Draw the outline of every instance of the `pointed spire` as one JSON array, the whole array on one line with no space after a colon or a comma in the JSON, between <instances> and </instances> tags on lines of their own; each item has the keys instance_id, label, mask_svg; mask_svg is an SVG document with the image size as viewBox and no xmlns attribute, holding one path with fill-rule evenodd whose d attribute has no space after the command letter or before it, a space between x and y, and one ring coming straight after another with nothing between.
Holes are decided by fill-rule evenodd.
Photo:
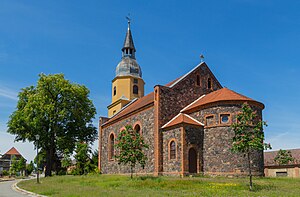
<instances>
[{"instance_id":1,"label":"pointed spire","mask_svg":"<svg viewBox=\"0 0 300 197\"><path fill-rule=\"evenodd\" d=\"M122 50L123 52L123 57L124 57L128 56L134 58L135 60L135 54L136 50L134 46L132 35L130 27L131 20L128 15L126 18L128 23L128 27L124 43Z\"/></svg>"}]
</instances>

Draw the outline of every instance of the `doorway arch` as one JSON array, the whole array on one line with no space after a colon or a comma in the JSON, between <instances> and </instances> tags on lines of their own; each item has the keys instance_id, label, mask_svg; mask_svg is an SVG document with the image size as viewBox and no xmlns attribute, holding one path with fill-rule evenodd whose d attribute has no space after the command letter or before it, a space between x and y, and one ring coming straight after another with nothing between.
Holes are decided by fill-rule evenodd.
<instances>
[{"instance_id":1,"label":"doorway arch","mask_svg":"<svg viewBox=\"0 0 300 197\"><path fill-rule=\"evenodd\" d=\"M189 167L189 173L197 173L197 153L195 149L194 148L190 148L189 151L188 155Z\"/></svg>"}]
</instances>

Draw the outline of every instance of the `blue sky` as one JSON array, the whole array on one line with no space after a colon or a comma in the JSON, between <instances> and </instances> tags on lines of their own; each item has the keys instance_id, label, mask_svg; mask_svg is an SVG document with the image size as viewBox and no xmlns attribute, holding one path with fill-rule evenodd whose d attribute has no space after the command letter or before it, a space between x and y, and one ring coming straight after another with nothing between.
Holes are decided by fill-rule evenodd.
<instances>
[{"instance_id":1,"label":"blue sky","mask_svg":"<svg viewBox=\"0 0 300 197\"><path fill-rule=\"evenodd\" d=\"M27 1L1 0L0 6L0 152L4 153L14 145L28 160L32 160L35 154L32 143L14 143L14 136L6 133L6 125L9 115L14 111L17 101L17 95L21 88L36 84L39 73L64 73L67 79L77 83L86 85L91 91L90 95L97 109L97 117L107 114L106 106L111 102L111 81L114 77L115 68L121 58L121 50L127 27L125 16L130 12L132 19L132 31L137 53L137 60L142 68L146 94L157 84L165 84L186 73L200 62L199 54L204 54L206 62L222 85L247 96L262 102L266 105L263 116L269 125L266 129L266 141L272 143L273 149L286 148L300 148L300 108L299 104L300 92L299 66L300 58L299 52L300 44L300 1L255 0L199 1L131 1ZM93 147L97 148L97 141Z\"/></svg>"}]
</instances>

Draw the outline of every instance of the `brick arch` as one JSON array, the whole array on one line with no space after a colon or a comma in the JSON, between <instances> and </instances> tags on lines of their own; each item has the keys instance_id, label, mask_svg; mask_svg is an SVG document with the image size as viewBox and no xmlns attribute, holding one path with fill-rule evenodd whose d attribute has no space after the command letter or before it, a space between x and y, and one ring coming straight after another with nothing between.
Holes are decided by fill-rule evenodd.
<instances>
[{"instance_id":1,"label":"brick arch","mask_svg":"<svg viewBox=\"0 0 300 197\"><path fill-rule=\"evenodd\" d=\"M177 149L178 145L177 140L175 138L171 138L168 143L168 159L171 160L177 160L178 156L178 147ZM175 144L175 158L173 159L171 159L171 143L174 142Z\"/></svg>"},{"instance_id":2,"label":"brick arch","mask_svg":"<svg viewBox=\"0 0 300 197\"><path fill-rule=\"evenodd\" d=\"M200 155L201 157L199 149L197 145L192 144L188 146L187 149L187 163L186 161L187 167L188 172L189 170L189 154L191 149L194 149L196 152L196 158L197 156L196 160L197 158L196 163L196 168L197 172L196 173L200 172L201 171L201 167L202 163L200 166Z\"/></svg>"},{"instance_id":3,"label":"brick arch","mask_svg":"<svg viewBox=\"0 0 300 197\"><path fill-rule=\"evenodd\" d=\"M140 128L139 134L142 136L142 125L140 121L136 121L133 125L133 129L135 130L135 128L138 124Z\"/></svg>"}]
</instances>

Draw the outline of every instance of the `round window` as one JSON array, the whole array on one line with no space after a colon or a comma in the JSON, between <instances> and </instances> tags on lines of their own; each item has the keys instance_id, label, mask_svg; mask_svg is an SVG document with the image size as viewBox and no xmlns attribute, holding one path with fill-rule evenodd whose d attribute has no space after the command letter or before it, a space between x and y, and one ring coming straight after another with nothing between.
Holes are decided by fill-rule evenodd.
<instances>
[{"instance_id":1,"label":"round window","mask_svg":"<svg viewBox=\"0 0 300 197\"><path fill-rule=\"evenodd\" d=\"M224 123L228 123L229 121L229 115L221 115L221 122Z\"/></svg>"}]
</instances>

